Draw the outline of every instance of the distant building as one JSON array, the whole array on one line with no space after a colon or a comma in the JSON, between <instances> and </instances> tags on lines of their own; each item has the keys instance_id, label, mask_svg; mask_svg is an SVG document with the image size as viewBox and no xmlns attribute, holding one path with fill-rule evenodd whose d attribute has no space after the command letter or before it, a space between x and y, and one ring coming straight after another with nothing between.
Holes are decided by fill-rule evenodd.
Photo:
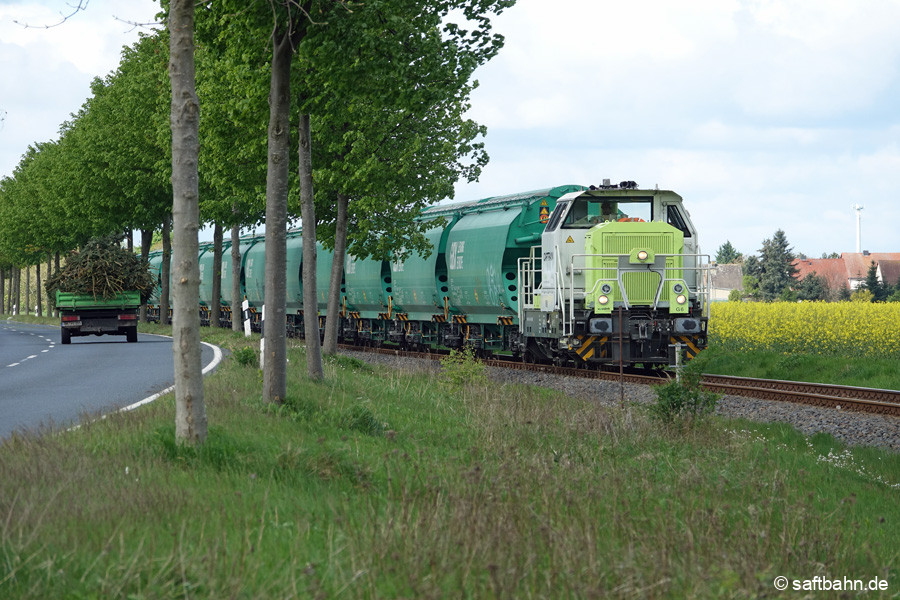
<instances>
[{"instance_id":1,"label":"distant building","mask_svg":"<svg viewBox=\"0 0 900 600\"><path fill-rule=\"evenodd\" d=\"M856 290L866 279L869 268L872 263L876 264L878 281L892 286L896 285L900 276L900 253L870 253L866 251L860 253L842 253L839 259L796 259L793 264L797 270L797 279L801 280L812 273L824 279L831 290L836 291L846 286L851 291Z\"/></svg>"},{"instance_id":2,"label":"distant building","mask_svg":"<svg viewBox=\"0 0 900 600\"><path fill-rule=\"evenodd\" d=\"M741 264L715 264L710 267L710 301L723 301L727 300L731 290L736 289L743 290L743 276Z\"/></svg>"}]
</instances>

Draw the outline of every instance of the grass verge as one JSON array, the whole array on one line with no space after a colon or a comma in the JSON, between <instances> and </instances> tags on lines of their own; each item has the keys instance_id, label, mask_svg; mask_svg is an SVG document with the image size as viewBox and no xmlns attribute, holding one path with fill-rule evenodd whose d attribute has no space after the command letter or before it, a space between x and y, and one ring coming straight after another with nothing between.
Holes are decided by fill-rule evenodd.
<instances>
[{"instance_id":1,"label":"grass verge","mask_svg":"<svg viewBox=\"0 0 900 600\"><path fill-rule=\"evenodd\" d=\"M261 376L255 366L228 359L204 385L210 428L209 442L195 450L174 442L174 408L171 396L129 414L117 414L70 432L14 437L0 445L0 597L7 598L450 598L694 598L776 597L774 577L888 580L886 596L900 592L897 503L900 456L872 449L847 449L827 435L806 438L789 427L709 418L701 428L668 428L639 407L609 410L539 388L485 384L474 377L452 382L424 372L387 372L342 356L327 361L324 383L306 380L303 347L289 349L289 393L284 406L268 406L260 401ZM259 344L227 331L204 331L205 337L234 351Z\"/></svg>"},{"instance_id":2,"label":"grass verge","mask_svg":"<svg viewBox=\"0 0 900 600\"><path fill-rule=\"evenodd\" d=\"M711 347L702 352L695 360L703 373L783 380L822 383L896 390L900 390L900 363L897 359L830 356L756 351L751 353L731 352Z\"/></svg>"}]
</instances>

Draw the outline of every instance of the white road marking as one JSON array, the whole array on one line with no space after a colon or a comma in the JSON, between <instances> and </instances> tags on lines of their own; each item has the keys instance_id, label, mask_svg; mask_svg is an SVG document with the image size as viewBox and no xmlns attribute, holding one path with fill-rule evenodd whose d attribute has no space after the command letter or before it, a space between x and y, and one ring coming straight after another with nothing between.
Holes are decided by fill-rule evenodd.
<instances>
[{"instance_id":1,"label":"white road marking","mask_svg":"<svg viewBox=\"0 0 900 600\"><path fill-rule=\"evenodd\" d=\"M120 409L116 412L121 412L130 411L151 402L175 390L175 386L173 385L161 391L138 402ZM200 342L204 345L208 346L213 349L214 355L213 360L201 371L203 376L215 369L222 359L223 355L220 348L211 344L204 342ZM162 337L170 337L168 336L159 336Z\"/></svg>"},{"instance_id":2,"label":"white road marking","mask_svg":"<svg viewBox=\"0 0 900 600\"><path fill-rule=\"evenodd\" d=\"M45 353L54 348L55 344L53 340L35 332L30 332L29 335L36 336L50 343L47 349L41 350L41 353ZM34 354L22 359L18 362L7 365L7 368L21 365L24 361L38 357L38 355ZM18 331L17 329L7 326L4 327L4 328L11 331L22 333L27 333L23 331ZM11 317L7 319L8 321Z\"/></svg>"}]
</instances>

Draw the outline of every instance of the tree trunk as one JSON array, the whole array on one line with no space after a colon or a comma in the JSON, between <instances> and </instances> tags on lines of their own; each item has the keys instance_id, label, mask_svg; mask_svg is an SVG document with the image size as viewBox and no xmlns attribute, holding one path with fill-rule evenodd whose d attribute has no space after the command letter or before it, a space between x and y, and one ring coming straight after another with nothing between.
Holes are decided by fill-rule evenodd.
<instances>
[{"instance_id":1,"label":"tree trunk","mask_svg":"<svg viewBox=\"0 0 900 600\"><path fill-rule=\"evenodd\" d=\"M58 251L54 253L54 268L53 273L58 274L60 270L61 266L60 253ZM59 310L54 304L54 308L53 317L59 317Z\"/></svg>"},{"instance_id":2,"label":"tree trunk","mask_svg":"<svg viewBox=\"0 0 900 600\"><path fill-rule=\"evenodd\" d=\"M133 234L133 230L129 229L130 230L126 230L125 236L127 249L129 253L133 253L134 251Z\"/></svg>"},{"instance_id":3,"label":"tree trunk","mask_svg":"<svg viewBox=\"0 0 900 600\"><path fill-rule=\"evenodd\" d=\"M0 267L0 315L5 314L5 277L6 273L4 268Z\"/></svg>"},{"instance_id":4,"label":"tree trunk","mask_svg":"<svg viewBox=\"0 0 900 600\"><path fill-rule=\"evenodd\" d=\"M328 300L326 312L327 315L324 334L323 354L332 355L337 353L338 328L341 320L340 313L340 294L346 251L348 212L349 196L338 193L337 198L337 208L334 251Z\"/></svg>"},{"instance_id":5,"label":"tree trunk","mask_svg":"<svg viewBox=\"0 0 900 600\"><path fill-rule=\"evenodd\" d=\"M213 254L212 306L210 306L210 325L217 328L221 326L220 320L221 310L222 265L223 245L223 229L221 223L214 223Z\"/></svg>"},{"instance_id":6,"label":"tree trunk","mask_svg":"<svg viewBox=\"0 0 900 600\"><path fill-rule=\"evenodd\" d=\"M30 287L30 265L27 265L25 269L25 289L24 314L30 314L30 304L31 300Z\"/></svg>"},{"instance_id":7,"label":"tree trunk","mask_svg":"<svg viewBox=\"0 0 900 600\"><path fill-rule=\"evenodd\" d=\"M231 234L231 257L232 271L231 307L232 331L242 331L243 327L242 320L243 316L242 309L242 300L240 280L241 266L240 239L240 226L236 224L232 227Z\"/></svg>"},{"instance_id":8,"label":"tree trunk","mask_svg":"<svg viewBox=\"0 0 900 600\"><path fill-rule=\"evenodd\" d=\"M264 330L263 393L264 402L283 403L286 393L286 240L289 167L290 101L290 69L293 50L290 32L273 35L273 50L269 99L270 115L268 130L268 159L266 205L265 316Z\"/></svg>"},{"instance_id":9,"label":"tree trunk","mask_svg":"<svg viewBox=\"0 0 900 600\"><path fill-rule=\"evenodd\" d=\"M159 324L164 325L169 324L170 291L171 273L171 217L166 216L163 222L161 235L162 249L162 256L160 276L161 280L160 305L160 315Z\"/></svg>"},{"instance_id":10,"label":"tree trunk","mask_svg":"<svg viewBox=\"0 0 900 600\"><path fill-rule=\"evenodd\" d=\"M302 269L304 330L307 358L308 376L314 380L323 380L324 376L318 319L316 280L316 224L312 171L310 116L301 112L299 128L299 168L303 254Z\"/></svg>"},{"instance_id":11,"label":"tree trunk","mask_svg":"<svg viewBox=\"0 0 900 600\"><path fill-rule=\"evenodd\" d=\"M15 282L12 312L16 315L21 314L21 267L15 267Z\"/></svg>"},{"instance_id":12,"label":"tree trunk","mask_svg":"<svg viewBox=\"0 0 900 600\"><path fill-rule=\"evenodd\" d=\"M153 231L150 229L141 229L141 258L143 263L146 264L149 258L150 249L152 244L152 239ZM146 323L148 322L147 311L147 307L146 303L142 302L139 312L139 317L140 321Z\"/></svg>"},{"instance_id":13,"label":"tree trunk","mask_svg":"<svg viewBox=\"0 0 900 600\"><path fill-rule=\"evenodd\" d=\"M39 260L36 264L36 287L37 291L36 293L37 299L36 312L36 316L41 317L43 316L42 294L41 283L41 264Z\"/></svg>"},{"instance_id":14,"label":"tree trunk","mask_svg":"<svg viewBox=\"0 0 900 600\"><path fill-rule=\"evenodd\" d=\"M51 308L55 306L55 298L51 298L49 292L47 295L47 315L53 317L53 308ZM49 280L53 273L52 262L52 253L48 253L47 272L47 279Z\"/></svg>"},{"instance_id":15,"label":"tree trunk","mask_svg":"<svg viewBox=\"0 0 900 600\"><path fill-rule=\"evenodd\" d=\"M199 151L199 104L195 87L194 48L194 0L171 0L169 17L170 49L169 71L172 91L171 110L174 259L174 279L173 345L176 412L176 442L199 445L207 438L207 419L204 405L198 303L200 281L198 260L199 202L198 157Z\"/></svg>"}]
</instances>

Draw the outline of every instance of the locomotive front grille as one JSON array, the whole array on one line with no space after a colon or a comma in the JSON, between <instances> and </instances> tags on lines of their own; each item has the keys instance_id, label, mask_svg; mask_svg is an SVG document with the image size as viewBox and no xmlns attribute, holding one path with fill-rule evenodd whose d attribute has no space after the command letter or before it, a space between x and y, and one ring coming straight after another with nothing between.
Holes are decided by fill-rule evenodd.
<instances>
[{"instance_id":1,"label":"locomotive front grille","mask_svg":"<svg viewBox=\"0 0 900 600\"><path fill-rule=\"evenodd\" d=\"M622 274L622 279L629 304L634 305L650 305L654 303L661 280L660 274L652 271L642 271L640 272L626 272Z\"/></svg>"},{"instance_id":2,"label":"locomotive front grille","mask_svg":"<svg viewBox=\"0 0 900 600\"><path fill-rule=\"evenodd\" d=\"M657 232L649 233L637 233L629 232L621 233L617 232L608 234L605 240L604 252L615 254L628 254L635 248L641 248L651 250L656 253L671 253L675 244L672 239L674 236L670 234Z\"/></svg>"}]
</instances>

